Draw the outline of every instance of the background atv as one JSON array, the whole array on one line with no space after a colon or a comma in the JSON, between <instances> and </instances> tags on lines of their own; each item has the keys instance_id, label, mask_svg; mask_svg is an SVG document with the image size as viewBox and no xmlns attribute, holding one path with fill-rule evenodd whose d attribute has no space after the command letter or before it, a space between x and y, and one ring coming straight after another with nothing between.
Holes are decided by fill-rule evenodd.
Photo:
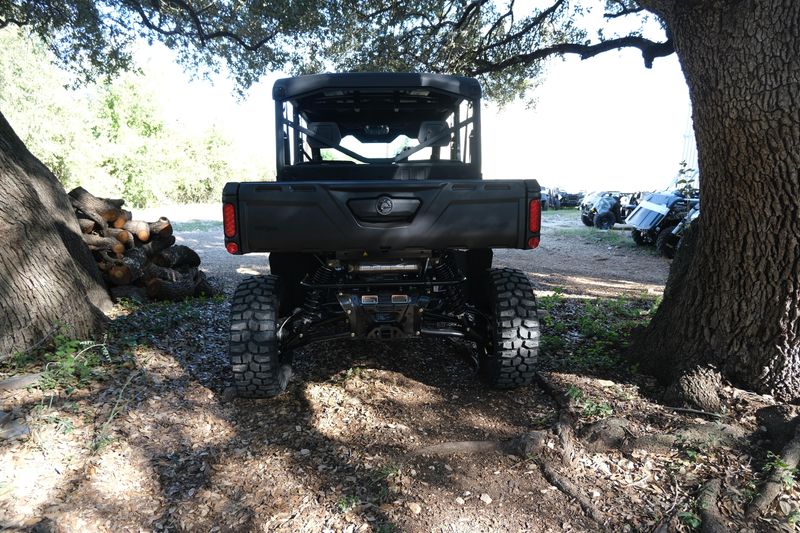
<instances>
[{"instance_id":1,"label":"background atv","mask_svg":"<svg viewBox=\"0 0 800 533\"><path fill-rule=\"evenodd\" d=\"M627 218L625 222L633 227L631 234L632 239L639 245L655 244L658 252L670 258L674 256L677 239L673 232L695 206L699 207L699 199L685 197L680 192L675 193L656 193L648 195L633 211Z\"/></svg>"},{"instance_id":2,"label":"background atv","mask_svg":"<svg viewBox=\"0 0 800 533\"><path fill-rule=\"evenodd\" d=\"M616 192L600 191L587 195L584 199L581 205L581 219L584 224L588 226L592 226L605 230L610 229L617 223L623 223L627 214L633 207L628 203L633 196L626 193Z\"/></svg>"},{"instance_id":3,"label":"background atv","mask_svg":"<svg viewBox=\"0 0 800 533\"><path fill-rule=\"evenodd\" d=\"M700 214L700 205L699 200L687 213L684 217L672 230L669 234L659 235L657 242L657 249L661 254L670 259L674 258L676 252L680 245L686 231L694 220L698 218Z\"/></svg>"}]
</instances>

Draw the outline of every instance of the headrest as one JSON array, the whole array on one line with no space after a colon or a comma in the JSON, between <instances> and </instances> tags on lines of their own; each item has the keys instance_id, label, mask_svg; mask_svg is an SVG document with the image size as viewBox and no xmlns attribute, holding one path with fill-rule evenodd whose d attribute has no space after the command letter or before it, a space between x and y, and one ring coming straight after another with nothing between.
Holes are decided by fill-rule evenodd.
<instances>
[{"instance_id":1,"label":"headrest","mask_svg":"<svg viewBox=\"0 0 800 533\"><path fill-rule=\"evenodd\" d=\"M335 146L339 144L341 140L341 133L336 122L316 122L314 123L309 123L307 129L311 131L312 133L329 141ZM328 148L330 146L310 136L307 136L307 142L311 148Z\"/></svg>"},{"instance_id":2,"label":"headrest","mask_svg":"<svg viewBox=\"0 0 800 533\"><path fill-rule=\"evenodd\" d=\"M446 121L425 121L420 124L420 128L418 138L419 143L423 143L432 138L449 129L449 127ZM436 146L441 147L448 146L450 142L450 135L445 135L430 146Z\"/></svg>"}]
</instances>

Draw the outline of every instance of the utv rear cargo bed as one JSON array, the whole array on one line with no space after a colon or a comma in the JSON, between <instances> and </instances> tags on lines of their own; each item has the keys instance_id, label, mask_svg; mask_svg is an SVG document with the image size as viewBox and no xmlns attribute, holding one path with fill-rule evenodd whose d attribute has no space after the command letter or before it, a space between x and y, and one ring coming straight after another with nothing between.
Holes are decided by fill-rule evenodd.
<instances>
[{"instance_id":1,"label":"utv rear cargo bed","mask_svg":"<svg viewBox=\"0 0 800 533\"><path fill-rule=\"evenodd\" d=\"M269 182L228 183L223 194L223 201L237 206L237 218L239 253L264 252L386 251L410 249L479 248L528 248L529 239L540 236L529 229L530 205L538 205L539 187L535 180L393 181Z\"/></svg>"}]
</instances>

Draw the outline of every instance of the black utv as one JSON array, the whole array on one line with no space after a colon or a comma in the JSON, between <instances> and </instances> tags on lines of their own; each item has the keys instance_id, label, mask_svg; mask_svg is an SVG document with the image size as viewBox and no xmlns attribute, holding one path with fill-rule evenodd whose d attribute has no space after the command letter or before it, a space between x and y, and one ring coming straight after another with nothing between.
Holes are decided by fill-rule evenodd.
<instances>
[{"instance_id":1,"label":"black utv","mask_svg":"<svg viewBox=\"0 0 800 533\"><path fill-rule=\"evenodd\" d=\"M699 200L693 199L690 200L691 206L689 210L679 222L674 226L668 225L663 229L659 233L656 240L656 249L662 255L670 259L674 258L676 252L681 242L686 231L694 220L698 218L700 214L700 205Z\"/></svg>"},{"instance_id":2,"label":"black utv","mask_svg":"<svg viewBox=\"0 0 800 533\"><path fill-rule=\"evenodd\" d=\"M690 211L699 206L699 198L687 198L680 191L669 193L654 193L646 197L627 218L625 222L634 227L631 231L631 237L637 245L655 244L657 250L660 254L672 258L678 240L672 233L681 223Z\"/></svg>"},{"instance_id":3,"label":"black utv","mask_svg":"<svg viewBox=\"0 0 800 533\"><path fill-rule=\"evenodd\" d=\"M628 213L633 207L630 203L632 196L625 193L602 191L597 191L586 196L581 204L581 220L585 225L607 230L612 228L617 223L623 223Z\"/></svg>"},{"instance_id":4,"label":"black utv","mask_svg":"<svg viewBox=\"0 0 800 533\"><path fill-rule=\"evenodd\" d=\"M354 73L313 75L279 80L274 85L277 169L277 181L228 183L223 193L225 247L232 255L268 251L271 275L249 278L240 284L232 298L229 352L234 381L241 397L275 396L287 388L293 351L308 344L333 339L371 339L377 341L431 337L459 338L474 345L479 370L489 384L503 389L525 385L533 380L539 343L539 327L534 290L525 272L492 266L493 248L532 249L539 245L541 214L540 187L535 180L481 180L481 87L474 78L425 74Z\"/></svg>"}]
</instances>

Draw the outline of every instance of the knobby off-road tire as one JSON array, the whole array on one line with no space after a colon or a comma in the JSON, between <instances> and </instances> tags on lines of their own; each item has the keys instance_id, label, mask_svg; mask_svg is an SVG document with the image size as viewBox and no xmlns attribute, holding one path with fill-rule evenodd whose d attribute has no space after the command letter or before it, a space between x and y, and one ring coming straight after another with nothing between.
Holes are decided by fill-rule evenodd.
<instances>
[{"instance_id":1,"label":"knobby off-road tire","mask_svg":"<svg viewBox=\"0 0 800 533\"><path fill-rule=\"evenodd\" d=\"M254 276L246 279L239 284L233 296L231 307L229 355L234 381L238 396L248 398L261 398L277 396L285 390L291 375L291 367L281 359L277 337L277 312L279 308L278 278L274 276Z\"/></svg>"},{"instance_id":2,"label":"knobby off-road tire","mask_svg":"<svg viewBox=\"0 0 800 533\"><path fill-rule=\"evenodd\" d=\"M661 229L656 240L656 249L659 254L670 259L674 258L678 243L679 238L672 234L672 232L676 226L672 225Z\"/></svg>"},{"instance_id":3,"label":"knobby off-road tire","mask_svg":"<svg viewBox=\"0 0 800 533\"><path fill-rule=\"evenodd\" d=\"M532 286L526 274L516 269L503 268L489 270L489 291L491 310L491 330L492 341L481 360L480 371L486 381L490 386L507 389L527 385L533 380L537 362L540 334L536 303Z\"/></svg>"},{"instance_id":4,"label":"knobby off-road tire","mask_svg":"<svg viewBox=\"0 0 800 533\"><path fill-rule=\"evenodd\" d=\"M631 236L636 245L641 246L648 244L648 242L642 232L634 228L631 232Z\"/></svg>"},{"instance_id":5,"label":"knobby off-road tire","mask_svg":"<svg viewBox=\"0 0 800 533\"><path fill-rule=\"evenodd\" d=\"M597 213L594 218L593 222L595 227L604 230L608 230L614 227L616 221L613 213L609 212L604 212L602 213Z\"/></svg>"},{"instance_id":6,"label":"knobby off-road tire","mask_svg":"<svg viewBox=\"0 0 800 533\"><path fill-rule=\"evenodd\" d=\"M593 222L592 218L588 215L582 213L581 216L581 220L583 224L589 227L593 226Z\"/></svg>"}]
</instances>

